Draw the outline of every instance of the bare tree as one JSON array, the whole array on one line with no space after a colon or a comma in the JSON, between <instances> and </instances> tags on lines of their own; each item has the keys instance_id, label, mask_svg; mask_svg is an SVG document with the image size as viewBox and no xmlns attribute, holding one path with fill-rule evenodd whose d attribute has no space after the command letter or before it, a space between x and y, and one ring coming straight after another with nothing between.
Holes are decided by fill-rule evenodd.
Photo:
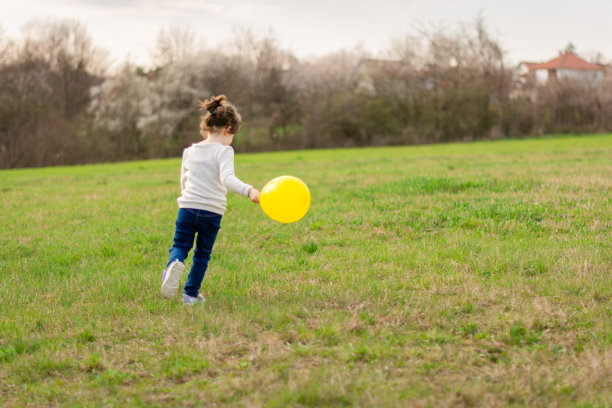
<instances>
[{"instance_id":1,"label":"bare tree","mask_svg":"<svg viewBox=\"0 0 612 408\"><path fill-rule=\"evenodd\" d=\"M85 111L89 101L89 91L104 71L105 54L94 47L84 25L74 20L33 21L24 26L24 38L19 41L0 41L1 72L0 79L0 151L3 167L35 166L78 162L81 158L81 133L78 126L84 119Z\"/></svg>"},{"instance_id":2,"label":"bare tree","mask_svg":"<svg viewBox=\"0 0 612 408\"><path fill-rule=\"evenodd\" d=\"M55 75L55 84L61 109L66 117L70 118L84 111L89 101L89 88L95 84L97 79L104 74L107 64L107 52L93 46L92 40L84 25L76 20L65 19L56 21L48 21L34 20L28 23L24 28L26 39L24 43L24 53L40 57L48 64Z\"/></svg>"},{"instance_id":3,"label":"bare tree","mask_svg":"<svg viewBox=\"0 0 612 408\"><path fill-rule=\"evenodd\" d=\"M170 26L160 29L157 36L156 48L152 53L153 59L156 66L161 67L165 66L171 63L176 62L193 57L196 53L196 41L194 32L189 26L175 25Z\"/></svg>"},{"instance_id":4,"label":"bare tree","mask_svg":"<svg viewBox=\"0 0 612 408\"><path fill-rule=\"evenodd\" d=\"M12 45L12 42L7 37L4 30L0 24L0 64L4 64L4 63L8 62L10 50Z\"/></svg>"},{"instance_id":5,"label":"bare tree","mask_svg":"<svg viewBox=\"0 0 612 408\"><path fill-rule=\"evenodd\" d=\"M137 68L129 63L125 63L115 76L106 80L92 91L92 100L88 110L94 117L94 129L107 141L106 145L107 151L100 151L100 155L123 159L143 157L146 147L142 139L140 126L144 116L151 113L152 108L147 105L156 103L151 101L152 97L148 78L138 72Z\"/></svg>"},{"instance_id":6,"label":"bare tree","mask_svg":"<svg viewBox=\"0 0 612 408\"><path fill-rule=\"evenodd\" d=\"M0 72L0 167L6 168L41 165L41 153L40 142L45 139L42 134L44 122L52 115L54 109L52 89L47 83L51 81L49 67L45 62L39 59L26 57L2 66Z\"/></svg>"}]
</instances>

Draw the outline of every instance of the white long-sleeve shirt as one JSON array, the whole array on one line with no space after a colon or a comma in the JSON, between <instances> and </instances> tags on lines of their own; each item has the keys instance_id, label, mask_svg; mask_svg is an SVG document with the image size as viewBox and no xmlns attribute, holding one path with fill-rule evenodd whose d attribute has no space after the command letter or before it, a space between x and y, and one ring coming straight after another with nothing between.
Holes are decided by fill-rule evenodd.
<instances>
[{"instance_id":1,"label":"white long-sleeve shirt","mask_svg":"<svg viewBox=\"0 0 612 408\"><path fill-rule=\"evenodd\" d=\"M184 150L183 155L180 181L182 193L177 200L180 208L202 209L223 215L226 209L226 199L227 189L248 197L248 193L252 186L243 182L235 176L234 167L234 152L232 146L225 146L219 143L208 143L200 142L192 145Z\"/></svg>"}]
</instances>

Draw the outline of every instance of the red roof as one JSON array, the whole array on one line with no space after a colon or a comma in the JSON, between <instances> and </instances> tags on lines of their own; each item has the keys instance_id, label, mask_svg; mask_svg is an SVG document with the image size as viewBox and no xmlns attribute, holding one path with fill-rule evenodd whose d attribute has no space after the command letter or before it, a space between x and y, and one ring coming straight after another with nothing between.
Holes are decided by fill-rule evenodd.
<instances>
[{"instance_id":1,"label":"red roof","mask_svg":"<svg viewBox=\"0 0 612 408\"><path fill-rule=\"evenodd\" d=\"M557 57L546 62L538 64L528 64L529 72L539 69L563 69L586 70L594 70L603 71L605 68L599 65L590 63L580 58L571 52L566 52L568 53L561 54Z\"/></svg>"}]
</instances>

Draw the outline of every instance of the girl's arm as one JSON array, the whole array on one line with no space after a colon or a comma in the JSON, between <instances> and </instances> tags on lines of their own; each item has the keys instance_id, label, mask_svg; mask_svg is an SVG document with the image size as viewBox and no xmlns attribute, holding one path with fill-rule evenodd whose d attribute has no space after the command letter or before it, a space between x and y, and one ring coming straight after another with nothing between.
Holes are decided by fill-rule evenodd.
<instances>
[{"instance_id":1,"label":"girl's arm","mask_svg":"<svg viewBox=\"0 0 612 408\"><path fill-rule=\"evenodd\" d=\"M250 185L245 183L235 176L234 165L234 152L231 146L226 146L222 151L219 157L220 177L223 184L230 190L234 192L250 198L253 200L249 194L251 189L256 190Z\"/></svg>"}]
</instances>

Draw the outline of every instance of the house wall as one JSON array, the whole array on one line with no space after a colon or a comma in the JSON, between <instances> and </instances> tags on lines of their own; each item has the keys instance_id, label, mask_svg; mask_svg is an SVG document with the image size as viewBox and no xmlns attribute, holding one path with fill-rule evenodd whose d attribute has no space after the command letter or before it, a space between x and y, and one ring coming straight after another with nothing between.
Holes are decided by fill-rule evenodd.
<instances>
[{"instance_id":1,"label":"house wall","mask_svg":"<svg viewBox=\"0 0 612 408\"><path fill-rule=\"evenodd\" d=\"M538 69L534 71L534 77L537 83L540 84L544 84L548 82L549 73L548 70L544 69Z\"/></svg>"},{"instance_id":2,"label":"house wall","mask_svg":"<svg viewBox=\"0 0 612 408\"><path fill-rule=\"evenodd\" d=\"M604 76L604 71L586 70L560 69L557 69L557 78L560 79L578 80L592 83L593 85L597 85L602 83Z\"/></svg>"},{"instance_id":3,"label":"house wall","mask_svg":"<svg viewBox=\"0 0 612 408\"><path fill-rule=\"evenodd\" d=\"M586 82L594 85L598 85L602 83L605 75L604 71L586 70L564 69L556 69L556 79L563 80L576 80ZM550 70L542 69L534 70L534 77L537 83L541 85L546 84L549 80L551 75Z\"/></svg>"},{"instance_id":4,"label":"house wall","mask_svg":"<svg viewBox=\"0 0 612 408\"><path fill-rule=\"evenodd\" d=\"M521 62L518 66L517 73L522 76L528 74L529 70L529 68L526 63Z\"/></svg>"}]
</instances>

